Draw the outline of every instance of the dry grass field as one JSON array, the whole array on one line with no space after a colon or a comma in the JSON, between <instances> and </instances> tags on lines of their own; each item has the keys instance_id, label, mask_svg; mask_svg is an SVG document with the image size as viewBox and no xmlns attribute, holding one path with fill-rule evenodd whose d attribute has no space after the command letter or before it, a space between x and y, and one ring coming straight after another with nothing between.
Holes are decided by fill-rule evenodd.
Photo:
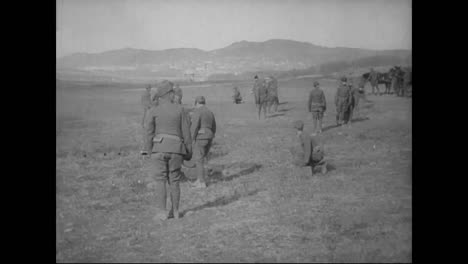
<instances>
[{"instance_id":1,"label":"dry grass field","mask_svg":"<svg viewBox=\"0 0 468 264\"><path fill-rule=\"evenodd\" d=\"M411 99L392 96L368 96L369 101L361 105L361 117L356 119L351 128L335 127L335 113L333 98L337 85L335 80L320 80L329 105L324 119L324 133L319 137L325 145L326 158L329 162L329 172L325 175L318 173L311 177L309 169L296 168L291 165L292 158L289 152L295 133L291 122L300 119L306 123L305 130L311 131L311 120L306 108L308 92L312 88L313 78L279 81L280 110L265 120L257 120L249 83L237 83L247 103L236 105L231 103L232 83L183 87L185 107L192 107L195 96L205 95L208 107L216 114L218 128L209 163L211 170L206 190L193 190L187 185L194 175L192 170L183 169L187 179L181 184L181 204L182 218L158 222L152 220L154 199L152 191L152 180L145 172L145 161L139 155L141 140L141 117L140 96L143 87L100 87L71 85L57 87L56 147L56 262L412 262L412 176L411 172L412 138ZM227 175L221 172L229 168L232 173Z\"/></svg>"}]
</instances>

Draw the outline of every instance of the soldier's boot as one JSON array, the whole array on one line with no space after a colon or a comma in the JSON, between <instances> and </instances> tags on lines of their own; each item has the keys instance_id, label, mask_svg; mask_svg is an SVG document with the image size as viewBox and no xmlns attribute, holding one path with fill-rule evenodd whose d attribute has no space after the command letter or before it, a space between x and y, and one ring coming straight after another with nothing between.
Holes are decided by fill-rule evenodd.
<instances>
[{"instance_id":1,"label":"soldier's boot","mask_svg":"<svg viewBox=\"0 0 468 264\"><path fill-rule=\"evenodd\" d=\"M154 221L158 221L165 220L168 218L168 213L166 209L166 198L167 200L166 193L166 181L164 180L157 180L155 186L156 206L156 213L154 217L153 218Z\"/></svg>"},{"instance_id":2,"label":"soldier's boot","mask_svg":"<svg viewBox=\"0 0 468 264\"><path fill-rule=\"evenodd\" d=\"M180 216L179 212L180 192L180 187L179 182L172 182L171 184L170 182L171 199L172 207L171 209L172 213L172 217L174 217L174 219L178 219Z\"/></svg>"}]
</instances>

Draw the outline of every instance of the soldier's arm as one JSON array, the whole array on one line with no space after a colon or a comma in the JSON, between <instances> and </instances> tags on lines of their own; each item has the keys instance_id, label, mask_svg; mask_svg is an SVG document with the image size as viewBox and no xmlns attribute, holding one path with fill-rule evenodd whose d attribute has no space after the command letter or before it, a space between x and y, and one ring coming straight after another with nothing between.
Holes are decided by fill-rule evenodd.
<instances>
[{"instance_id":1,"label":"soldier's arm","mask_svg":"<svg viewBox=\"0 0 468 264\"><path fill-rule=\"evenodd\" d=\"M304 136L302 137L301 138L302 144L304 152L303 166L305 166L309 163L311 155L311 142L310 137Z\"/></svg>"},{"instance_id":2,"label":"soldier's arm","mask_svg":"<svg viewBox=\"0 0 468 264\"><path fill-rule=\"evenodd\" d=\"M148 115L145 121L144 120L145 124L144 128L145 134L144 132L145 141L144 139L145 145L144 150L148 152L148 154L151 154L153 145L153 139L155 135L155 116L153 115L153 111L149 110L147 114Z\"/></svg>"},{"instance_id":3,"label":"soldier's arm","mask_svg":"<svg viewBox=\"0 0 468 264\"><path fill-rule=\"evenodd\" d=\"M326 108L326 100L323 90L322 93L322 101L323 109L325 112Z\"/></svg>"},{"instance_id":4,"label":"soldier's arm","mask_svg":"<svg viewBox=\"0 0 468 264\"><path fill-rule=\"evenodd\" d=\"M311 108L312 98L312 91L311 93L310 91L309 96L307 107L308 105L308 111L311 112Z\"/></svg>"},{"instance_id":5,"label":"soldier's arm","mask_svg":"<svg viewBox=\"0 0 468 264\"><path fill-rule=\"evenodd\" d=\"M195 140L198 132L200 128L200 115L198 111L194 111L192 116L191 127L190 126L191 136L194 141Z\"/></svg>"},{"instance_id":6,"label":"soldier's arm","mask_svg":"<svg viewBox=\"0 0 468 264\"><path fill-rule=\"evenodd\" d=\"M213 130L212 128L213 136L214 137L216 133L216 121L213 113Z\"/></svg>"},{"instance_id":7,"label":"soldier's arm","mask_svg":"<svg viewBox=\"0 0 468 264\"><path fill-rule=\"evenodd\" d=\"M187 145L191 145L192 141L191 131L190 130L190 126L191 126L189 117L187 112L183 110L182 113L182 122L181 126L182 130L182 135L184 139L184 143Z\"/></svg>"}]
</instances>

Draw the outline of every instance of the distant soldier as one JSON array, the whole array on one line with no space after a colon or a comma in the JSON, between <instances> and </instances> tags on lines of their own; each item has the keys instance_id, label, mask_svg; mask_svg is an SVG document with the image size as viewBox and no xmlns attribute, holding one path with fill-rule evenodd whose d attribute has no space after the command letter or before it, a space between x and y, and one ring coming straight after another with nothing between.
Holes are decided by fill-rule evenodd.
<instances>
[{"instance_id":1,"label":"distant soldier","mask_svg":"<svg viewBox=\"0 0 468 264\"><path fill-rule=\"evenodd\" d=\"M308 110L312 113L313 123L313 128L314 134L318 133L322 133L322 125L323 115L326 110L326 99L323 90L319 88L319 84L316 80L313 85L314 85L314 89L310 92L309 96L308 105ZM317 127L317 121L318 123L318 130Z\"/></svg>"},{"instance_id":2,"label":"distant soldier","mask_svg":"<svg viewBox=\"0 0 468 264\"><path fill-rule=\"evenodd\" d=\"M179 212L180 190L179 182L181 178L181 165L184 159L189 160L192 154L192 139L190 133L190 127L187 116L181 106L173 103L174 97L173 83L166 80L160 84L157 92L157 96L159 100L159 105L150 109L146 121L145 119L146 143L145 149L148 153L149 166L151 175L156 181L156 185L155 189L157 205L157 212L153 220L162 220L172 217L179 218ZM166 209L166 181L169 184L172 207L169 213Z\"/></svg>"},{"instance_id":3,"label":"distant soldier","mask_svg":"<svg viewBox=\"0 0 468 264\"><path fill-rule=\"evenodd\" d=\"M182 104L182 97L183 95L182 90L179 85L180 84L176 84L174 88L174 103L178 104Z\"/></svg>"},{"instance_id":4,"label":"distant soldier","mask_svg":"<svg viewBox=\"0 0 468 264\"><path fill-rule=\"evenodd\" d=\"M375 94L375 90L377 90L378 95L382 95L380 93L378 81L379 81L379 73L373 70L375 69L371 68L368 81L369 79L372 89L372 94Z\"/></svg>"},{"instance_id":5,"label":"distant soldier","mask_svg":"<svg viewBox=\"0 0 468 264\"><path fill-rule=\"evenodd\" d=\"M277 80L273 76L269 76L266 81L267 85L268 95L268 112L271 113L271 107L274 106L274 112L277 112L279 103L278 96L278 84Z\"/></svg>"},{"instance_id":6,"label":"distant soldier","mask_svg":"<svg viewBox=\"0 0 468 264\"><path fill-rule=\"evenodd\" d=\"M342 77L340 86L339 86L335 95L335 103L337 115L336 114L336 119L337 125L341 125L345 123L345 114L348 109L350 100L350 92L349 88L347 84L347 79L346 77Z\"/></svg>"},{"instance_id":7,"label":"distant soldier","mask_svg":"<svg viewBox=\"0 0 468 264\"><path fill-rule=\"evenodd\" d=\"M255 77L257 77L255 81L254 88L254 93L256 102L256 106L258 111L258 119L260 119L260 115L263 108L264 118L266 118L266 114L268 102L268 91L266 85L265 80L259 80L257 76Z\"/></svg>"},{"instance_id":8,"label":"distant soldier","mask_svg":"<svg viewBox=\"0 0 468 264\"><path fill-rule=\"evenodd\" d=\"M347 123L351 124L355 112L359 114L359 109L360 97L363 95L359 92L361 91L351 83L347 83L350 90L350 99L348 109L345 115L345 119Z\"/></svg>"},{"instance_id":9,"label":"distant soldier","mask_svg":"<svg viewBox=\"0 0 468 264\"><path fill-rule=\"evenodd\" d=\"M143 116L141 122L142 127L144 127L144 123L147 111L152 107L151 89L151 85L147 85L147 86L141 96L141 104L143 108Z\"/></svg>"},{"instance_id":10,"label":"distant soldier","mask_svg":"<svg viewBox=\"0 0 468 264\"><path fill-rule=\"evenodd\" d=\"M303 167L307 166L311 166L311 173L313 176L315 167L321 167L322 174L327 174L327 164L324 159L324 152L323 147L319 145L317 139L303 132L304 123L299 120L294 123L294 127L297 131L298 143L296 144L296 148L292 148L293 159L293 163L298 166Z\"/></svg>"},{"instance_id":11,"label":"distant soldier","mask_svg":"<svg viewBox=\"0 0 468 264\"><path fill-rule=\"evenodd\" d=\"M195 101L195 109L192 116L191 129L191 135L194 142L193 150L194 152L193 158L195 162L197 171L197 180L192 187L198 188L202 188L206 187L205 172L205 166L207 154L208 154L212 144L212 141L215 136L216 132L216 123L214 114L205 106L206 102L204 96L198 96Z\"/></svg>"},{"instance_id":12,"label":"distant soldier","mask_svg":"<svg viewBox=\"0 0 468 264\"><path fill-rule=\"evenodd\" d=\"M240 104L242 102L242 98L239 90L237 86L233 88L234 92L233 97L233 102L236 104Z\"/></svg>"}]
</instances>

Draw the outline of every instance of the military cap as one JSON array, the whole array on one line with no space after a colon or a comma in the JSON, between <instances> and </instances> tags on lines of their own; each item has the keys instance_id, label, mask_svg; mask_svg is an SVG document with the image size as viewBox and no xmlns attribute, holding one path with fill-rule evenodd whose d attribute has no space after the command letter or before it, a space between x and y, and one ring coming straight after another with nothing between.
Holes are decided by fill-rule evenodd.
<instances>
[{"instance_id":1,"label":"military cap","mask_svg":"<svg viewBox=\"0 0 468 264\"><path fill-rule=\"evenodd\" d=\"M313 86L314 84L314 88L315 87L319 86L319 82L318 81L314 81Z\"/></svg>"},{"instance_id":2,"label":"military cap","mask_svg":"<svg viewBox=\"0 0 468 264\"><path fill-rule=\"evenodd\" d=\"M344 82L348 81L347 80L347 78L343 76L342 78L341 76L341 81Z\"/></svg>"},{"instance_id":3,"label":"military cap","mask_svg":"<svg viewBox=\"0 0 468 264\"><path fill-rule=\"evenodd\" d=\"M304 126L304 123L300 120L298 120L294 122L294 127L295 129L302 130Z\"/></svg>"},{"instance_id":4,"label":"military cap","mask_svg":"<svg viewBox=\"0 0 468 264\"><path fill-rule=\"evenodd\" d=\"M254 79L258 79L258 77L259 76L255 75Z\"/></svg>"},{"instance_id":5,"label":"military cap","mask_svg":"<svg viewBox=\"0 0 468 264\"><path fill-rule=\"evenodd\" d=\"M205 100L204 96L197 96L195 100L195 103L201 104L205 104L206 101Z\"/></svg>"},{"instance_id":6,"label":"military cap","mask_svg":"<svg viewBox=\"0 0 468 264\"><path fill-rule=\"evenodd\" d=\"M169 81L165 80L160 83L156 94L157 94L158 97L161 97L166 94L174 91L173 88L173 83Z\"/></svg>"}]
</instances>

